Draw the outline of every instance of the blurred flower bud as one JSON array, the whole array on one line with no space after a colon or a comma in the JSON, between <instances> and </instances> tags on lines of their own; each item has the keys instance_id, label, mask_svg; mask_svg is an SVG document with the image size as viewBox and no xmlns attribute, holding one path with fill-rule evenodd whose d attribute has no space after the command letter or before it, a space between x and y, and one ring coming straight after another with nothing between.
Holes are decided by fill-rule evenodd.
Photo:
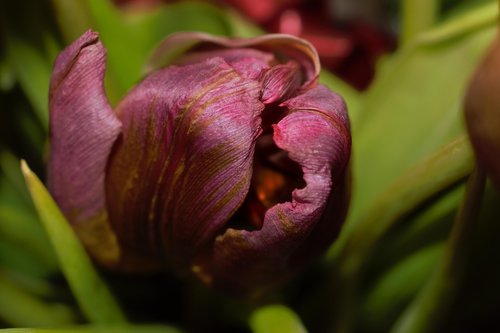
<instances>
[{"instance_id":1,"label":"blurred flower bud","mask_svg":"<svg viewBox=\"0 0 500 333\"><path fill-rule=\"evenodd\" d=\"M105 51L96 32L88 31L60 54L56 61L50 88L51 153L48 168L48 186L55 199L94 259L105 266L127 271L146 270L169 266L181 271L195 273L205 284L235 292L249 293L277 283L323 252L338 234L348 203L348 165L351 143L348 115L342 98L317 82L319 63L315 50L304 40L285 35L267 35L252 39L230 39L198 33L178 33L164 40L153 54L148 68L150 73L112 110L104 93Z\"/></svg>"},{"instance_id":2,"label":"blurred flower bud","mask_svg":"<svg viewBox=\"0 0 500 333\"><path fill-rule=\"evenodd\" d=\"M465 100L465 118L470 137L478 162L485 170L488 174L496 188L500 191L500 42L498 34L494 40L486 56L475 72L469 85Z\"/></svg>"}]
</instances>

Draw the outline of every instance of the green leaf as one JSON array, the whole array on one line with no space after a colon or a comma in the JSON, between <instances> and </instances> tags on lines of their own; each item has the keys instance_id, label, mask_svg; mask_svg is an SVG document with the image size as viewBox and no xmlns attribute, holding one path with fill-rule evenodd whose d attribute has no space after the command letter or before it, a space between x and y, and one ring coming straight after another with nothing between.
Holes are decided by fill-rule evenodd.
<instances>
[{"instance_id":1,"label":"green leaf","mask_svg":"<svg viewBox=\"0 0 500 333\"><path fill-rule=\"evenodd\" d=\"M49 265L31 251L24 246L9 239L5 239L4 237L0 237L0 267L18 272L20 273L29 275L34 277L45 278L57 271L58 266Z\"/></svg>"},{"instance_id":2,"label":"green leaf","mask_svg":"<svg viewBox=\"0 0 500 333\"><path fill-rule=\"evenodd\" d=\"M258 36L264 34L265 32L264 30L256 25L237 11L230 7L224 9L225 18L227 21L230 31L229 35L230 35L242 38L248 38Z\"/></svg>"},{"instance_id":3,"label":"green leaf","mask_svg":"<svg viewBox=\"0 0 500 333\"><path fill-rule=\"evenodd\" d=\"M142 69L148 57L156 45L169 34L178 31L199 31L221 35L235 35L248 37L260 34L262 31L233 11L221 9L209 3L189 1L169 4L157 7L153 10L143 11L123 11L119 9L109 0L90 0L82 1L70 0L66 1L52 0L61 30L64 31L67 43L71 42L86 30L91 28L99 32L103 42L108 51L108 70L106 74L106 86L110 100L114 104L137 82L141 79ZM70 19L77 16L76 20Z\"/></svg>"},{"instance_id":4,"label":"green leaf","mask_svg":"<svg viewBox=\"0 0 500 333\"><path fill-rule=\"evenodd\" d=\"M9 63L14 70L21 86L28 98L37 115L40 122L46 130L48 126L48 92L50 77L50 73L52 65L34 45L11 34L10 33L6 39Z\"/></svg>"},{"instance_id":5,"label":"green leaf","mask_svg":"<svg viewBox=\"0 0 500 333\"><path fill-rule=\"evenodd\" d=\"M342 258L342 264L345 268L348 275L356 273L370 254L372 246L376 244L388 230L394 226L402 217L415 209L429 198L463 179L472 171L474 163L473 156L469 142L464 136L438 150L418 163L395 181L388 185L383 193L366 209L352 229L349 235L336 243L332 255L340 254Z\"/></svg>"},{"instance_id":6,"label":"green leaf","mask_svg":"<svg viewBox=\"0 0 500 333\"><path fill-rule=\"evenodd\" d=\"M466 192L444 252L443 256L436 270L420 293L395 324L391 332L396 333L428 333L441 331L443 320L449 314L448 310L462 282L467 262L470 256L475 234L478 226L479 213L486 182L485 174L482 170L476 169L469 179Z\"/></svg>"},{"instance_id":7,"label":"green leaf","mask_svg":"<svg viewBox=\"0 0 500 333\"><path fill-rule=\"evenodd\" d=\"M477 30L495 25L498 18L498 5L496 0L483 1L485 4L478 5L473 2L463 3L462 6L474 8L469 8L463 9L460 15L456 15L451 19L445 21L437 27L418 35L415 41L415 45L432 44L446 42L456 38L461 38L468 34ZM460 8L458 5L455 9Z\"/></svg>"},{"instance_id":8,"label":"green leaf","mask_svg":"<svg viewBox=\"0 0 500 333\"><path fill-rule=\"evenodd\" d=\"M420 160L441 146L449 142L463 132L461 108L463 92L470 76L481 56L493 38L496 28L489 15L483 13L481 17L483 25L476 24L445 35L450 38L432 40L427 38L411 43L386 60L379 69L377 77L372 86L362 100L357 121L353 123L353 174L354 183L352 203L347 226L347 230L359 220L361 214L384 190L386 186ZM428 32L425 36L442 36L442 29L449 31L448 25L453 23L449 22ZM459 17L454 22L463 18Z\"/></svg>"},{"instance_id":9,"label":"green leaf","mask_svg":"<svg viewBox=\"0 0 500 333\"><path fill-rule=\"evenodd\" d=\"M45 231L42 226L31 202L17 159L9 153L1 152L0 158L0 263L15 270L40 276L46 276L58 271L58 263Z\"/></svg>"},{"instance_id":10,"label":"green leaf","mask_svg":"<svg viewBox=\"0 0 500 333\"><path fill-rule=\"evenodd\" d=\"M1 270L2 278L7 280L34 296L42 298L46 300L51 299L61 299L61 297L67 296L67 289L65 285L61 285L53 284L50 280L45 278L41 278L31 275L23 274L19 272L6 269L2 268Z\"/></svg>"},{"instance_id":11,"label":"green leaf","mask_svg":"<svg viewBox=\"0 0 500 333\"><path fill-rule=\"evenodd\" d=\"M12 89L14 87L16 79L14 71L12 67L4 58L0 58L0 91L8 91Z\"/></svg>"},{"instance_id":12,"label":"green leaf","mask_svg":"<svg viewBox=\"0 0 500 333\"><path fill-rule=\"evenodd\" d=\"M7 64L13 72L16 81L21 87L44 130L48 129L48 91L49 83L54 57L60 47L56 40L51 19L50 10L45 1L33 0L26 0L21 3L16 1L2 1L0 12L0 31L6 58ZM5 112L19 112L19 110L6 109Z\"/></svg>"},{"instance_id":13,"label":"green leaf","mask_svg":"<svg viewBox=\"0 0 500 333\"><path fill-rule=\"evenodd\" d=\"M447 238L451 229L456 211L464 192L465 185L462 181L459 186L454 187L448 191L444 191L435 196L415 212L411 214L411 219L407 219L398 227L394 228L387 233L373 250L371 255L367 262L367 269L371 275L376 276L382 275L392 268L394 264L403 260L421 250L439 242L444 242Z\"/></svg>"},{"instance_id":14,"label":"green leaf","mask_svg":"<svg viewBox=\"0 0 500 333\"><path fill-rule=\"evenodd\" d=\"M426 280L432 272L438 260L443 248L443 244L439 243L427 247L412 254L399 263L395 263L391 269L375 283L375 285L368 293L362 303L362 313L360 317L361 327L368 331L375 331L380 332L387 331L389 323L393 322L397 317L400 310L410 302L412 298L422 287Z\"/></svg>"},{"instance_id":15,"label":"green leaf","mask_svg":"<svg viewBox=\"0 0 500 333\"><path fill-rule=\"evenodd\" d=\"M358 123L359 112L359 104L360 104L362 95L357 91L339 78L334 75L326 70L321 70L319 79L322 84L324 84L334 91L342 96L346 103L348 108L349 116L351 123Z\"/></svg>"},{"instance_id":16,"label":"green leaf","mask_svg":"<svg viewBox=\"0 0 500 333\"><path fill-rule=\"evenodd\" d=\"M19 164L15 156L8 152L2 151L0 154L0 169L5 176L9 183L12 188L27 201L29 200L29 195L27 191L26 186L24 182L22 174L19 169Z\"/></svg>"},{"instance_id":17,"label":"green leaf","mask_svg":"<svg viewBox=\"0 0 500 333\"><path fill-rule=\"evenodd\" d=\"M42 228L35 216L22 210L16 209L0 202L0 239L7 239L14 244L22 248L24 253L30 254L41 265L45 266L48 272L53 272L57 271L58 265L53 251L50 246L45 232ZM12 255L12 252L4 255Z\"/></svg>"},{"instance_id":18,"label":"green leaf","mask_svg":"<svg viewBox=\"0 0 500 333\"><path fill-rule=\"evenodd\" d=\"M134 84L140 80L143 67L147 58L156 44L168 35L176 31L187 30L203 31L215 34L231 34L231 29L224 13L210 4L201 2L185 2L166 5L153 11L141 12L122 12L108 0L86 0L86 6L90 23L92 28L100 33L104 44L108 51L107 90L112 103L116 103ZM57 6L61 6L59 1L53 1ZM82 28L86 26L82 24Z\"/></svg>"},{"instance_id":19,"label":"green leaf","mask_svg":"<svg viewBox=\"0 0 500 333\"><path fill-rule=\"evenodd\" d=\"M88 6L86 1L78 0L51 0L56 20L60 29L59 29L64 38L67 43L70 43L79 37L92 26L92 22Z\"/></svg>"},{"instance_id":20,"label":"green leaf","mask_svg":"<svg viewBox=\"0 0 500 333\"><path fill-rule=\"evenodd\" d=\"M83 247L74 232L45 188L38 178L29 168L26 163L22 160L21 168L34 203L40 217L45 227L60 262L62 270L83 312L89 321L98 324L112 324L125 322L125 317L106 285L95 270Z\"/></svg>"},{"instance_id":21,"label":"green leaf","mask_svg":"<svg viewBox=\"0 0 500 333\"><path fill-rule=\"evenodd\" d=\"M77 321L76 315L67 307L62 304L44 302L25 291L3 277L2 271L0 271L0 319L14 326L33 326L44 327L64 325L70 325Z\"/></svg>"},{"instance_id":22,"label":"green leaf","mask_svg":"<svg viewBox=\"0 0 500 333\"><path fill-rule=\"evenodd\" d=\"M367 261L371 257L373 249L390 230L407 215L444 189L452 187L458 183L470 173L473 167L473 155L469 143L466 138L462 137L436 151L430 156L424 159L391 184L387 186L385 191L365 211L358 222L354 224L349 233L345 234L335 242L330 255L335 262L333 271L335 283L336 310L341 312L334 324L336 330L348 330L352 324L354 309L353 301L358 288L359 279L363 274Z\"/></svg>"},{"instance_id":23,"label":"green leaf","mask_svg":"<svg viewBox=\"0 0 500 333\"><path fill-rule=\"evenodd\" d=\"M292 310L285 306L281 305L270 305L258 309L253 312L250 318L250 325L254 333L305 333L307 332L300 319Z\"/></svg>"}]
</instances>

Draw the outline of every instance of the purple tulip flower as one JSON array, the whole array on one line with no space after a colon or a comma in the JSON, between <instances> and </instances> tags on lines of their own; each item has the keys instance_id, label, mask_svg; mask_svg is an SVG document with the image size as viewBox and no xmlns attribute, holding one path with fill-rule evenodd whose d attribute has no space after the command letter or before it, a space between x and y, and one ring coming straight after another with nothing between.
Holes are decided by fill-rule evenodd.
<instances>
[{"instance_id":1,"label":"purple tulip flower","mask_svg":"<svg viewBox=\"0 0 500 333\"><path fill-rule=\"evenodd\" d=\"M306 41L287 35L268 35L250 39L230 39L199 33L177 33L162 42L151 58L148 74L113 110L104 93L105 51L97 33L89 30L61 53L56 61L50 85L50 116L51 150L48 172L48 186L58 204L93 258L102 265L124 271L139 271L169 267L194 274L206 284L233 292L248 293L276 284L322 253L335 238L345 217L349 199L349 165L351 138L346 107L341 97L318 83L319 63L316 51ZM167 60L173 65L163 66Z\"/></svg>"}]
</instances>

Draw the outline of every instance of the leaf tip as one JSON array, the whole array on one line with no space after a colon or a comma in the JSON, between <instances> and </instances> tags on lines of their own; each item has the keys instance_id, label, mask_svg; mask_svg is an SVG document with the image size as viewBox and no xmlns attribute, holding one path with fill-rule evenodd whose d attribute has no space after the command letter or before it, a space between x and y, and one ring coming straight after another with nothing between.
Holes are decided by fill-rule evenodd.
<instances>
[{"instance_id":1,"label":"leaf tip","mask_svg":"<svg viewBox=\"0 0 500 333\"><path fill-rule=\"evenodd\" d=\"M21 170L25 179L27 180L27 179L32 177L32 172L27 163L23 158L22 160L21 158L20 163Z\"/></svg>"}]
</instances>

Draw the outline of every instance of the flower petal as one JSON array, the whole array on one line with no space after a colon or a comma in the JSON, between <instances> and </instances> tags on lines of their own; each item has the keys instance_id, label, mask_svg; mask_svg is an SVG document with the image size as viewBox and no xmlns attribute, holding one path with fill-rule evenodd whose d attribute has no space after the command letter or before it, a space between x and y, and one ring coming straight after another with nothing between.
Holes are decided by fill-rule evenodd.
<instances>
[{"instance_id":1,"label":"flower petal","mask_svg":"<svg viewBox=\"0 0 500 333\"><path fill-rule=\"evenodd\" d=\"M273 280L284 278L320 252L336 237L339 227L345 216L347 203L346 178L351 142L348 119L345 105L340 97L323 86L319 86L281 105L289 108L289 113L274 128L274 140L278 147L288 152L290 158L301 166L306 184L305 188L293 190L291 202L280 203L270 208L266 213L262 229L253 231L229 229L216 239L212 256L201 258L193 270L208 283L212 283L222 288L235 292L244 292L256 286L265 286ZM326 210L333 215L325 215Z\"/></svg>"},{"instance_id":2,"label":"flower petal","mask_svg":"<svg viewBox=\"0 0 500 333\"><path fill-rule=\"evenodd\" d=\"M320 69L319 59L316 51L310 43L304 40L291 35L281 34L270 34L248 39L234 39L196 32L180 32L171 35L161 42L150 58L145 72L150 72L171 63L181 55L194 49L213 48L219 49L230 48L235 49L250 48L272 53L299 63L304 70L305 78L304 86L308 86L311 83L318 77Z\"/></svg>"},{"instance_id":3,"label":"flower petal","mask_svg":"<svg viewBox=\"0 0 500 333\"><path fill-rule=\"evenodd\" d=\"M497 191L500 191L500 97L499 93L500 83L500 36L497 34L485 57L479 66L471 79L465 98L464 109L466 123L472 145L479 163L485 170L488 174Z\"/></svg>"},{"instance_id":4,"label":"flower petal","mask_svg":"<svg viewBox=\"0 0 500 333\"><path fill-rule=\"evenodd\" d=\"M121 131L121 125L110 106L104 93L103 82L105 70L105 50L98 38L98 34L89 30L60 54L56 61L50 85L49 99L51 147L48 169L48 186L52 195L91 253L102 261L109 262L116 261L119 256L119 251L115 237L110 228L107 218L104 184L105 170L108 158L113 144Z\"/></svg>"},{"instance_id":5,"label":"flower petal","mask_svg":"<svg viewBox=\"0 0 500 333\"><path fill-rule=\"evenodd\" d=\"M221 58L214 58L201 63L177 67L168 67L149 76L132 91L117 108L124 127L123 140L117 147L108 169L107 188L112 223L120 238L131 249L149 257L155 257L159 260L172 259L182 266L197 251L218 233L246 196L251 178L253 153L256 139L260 131L260 115L264 106L259 100L261 86L255 81L244 78Z\"/></svg>"},{"instance_id":6,"label":"flower petal","mask_svg":"<svg viewBox=\"0 0 500 333\"><path fill-rule=\"evenodd\" d=\"M199 63L211 58L218 57L222 58L238 72L243 76L250 79L257 80L263 70L270 68L275 61L274 55L270 53L264 52L258 50L246 48L233 48L229 49L220 49L187 53L174 62L175 65L182 65Z\"/></svg>"},{"instance_id":7,"label":"flower petal","mask_svg":"<svg viewBox=\"0 0 500 333\"><path fill-rule=\"evenodd\" d=\"M276 65L262 72L261 81L263 85L262 97L261 99L265 105L269 104L292 97L293 94L297 93L301 84L298 65L290 61L289 63Z\"/></svg>"}]
</instances>

